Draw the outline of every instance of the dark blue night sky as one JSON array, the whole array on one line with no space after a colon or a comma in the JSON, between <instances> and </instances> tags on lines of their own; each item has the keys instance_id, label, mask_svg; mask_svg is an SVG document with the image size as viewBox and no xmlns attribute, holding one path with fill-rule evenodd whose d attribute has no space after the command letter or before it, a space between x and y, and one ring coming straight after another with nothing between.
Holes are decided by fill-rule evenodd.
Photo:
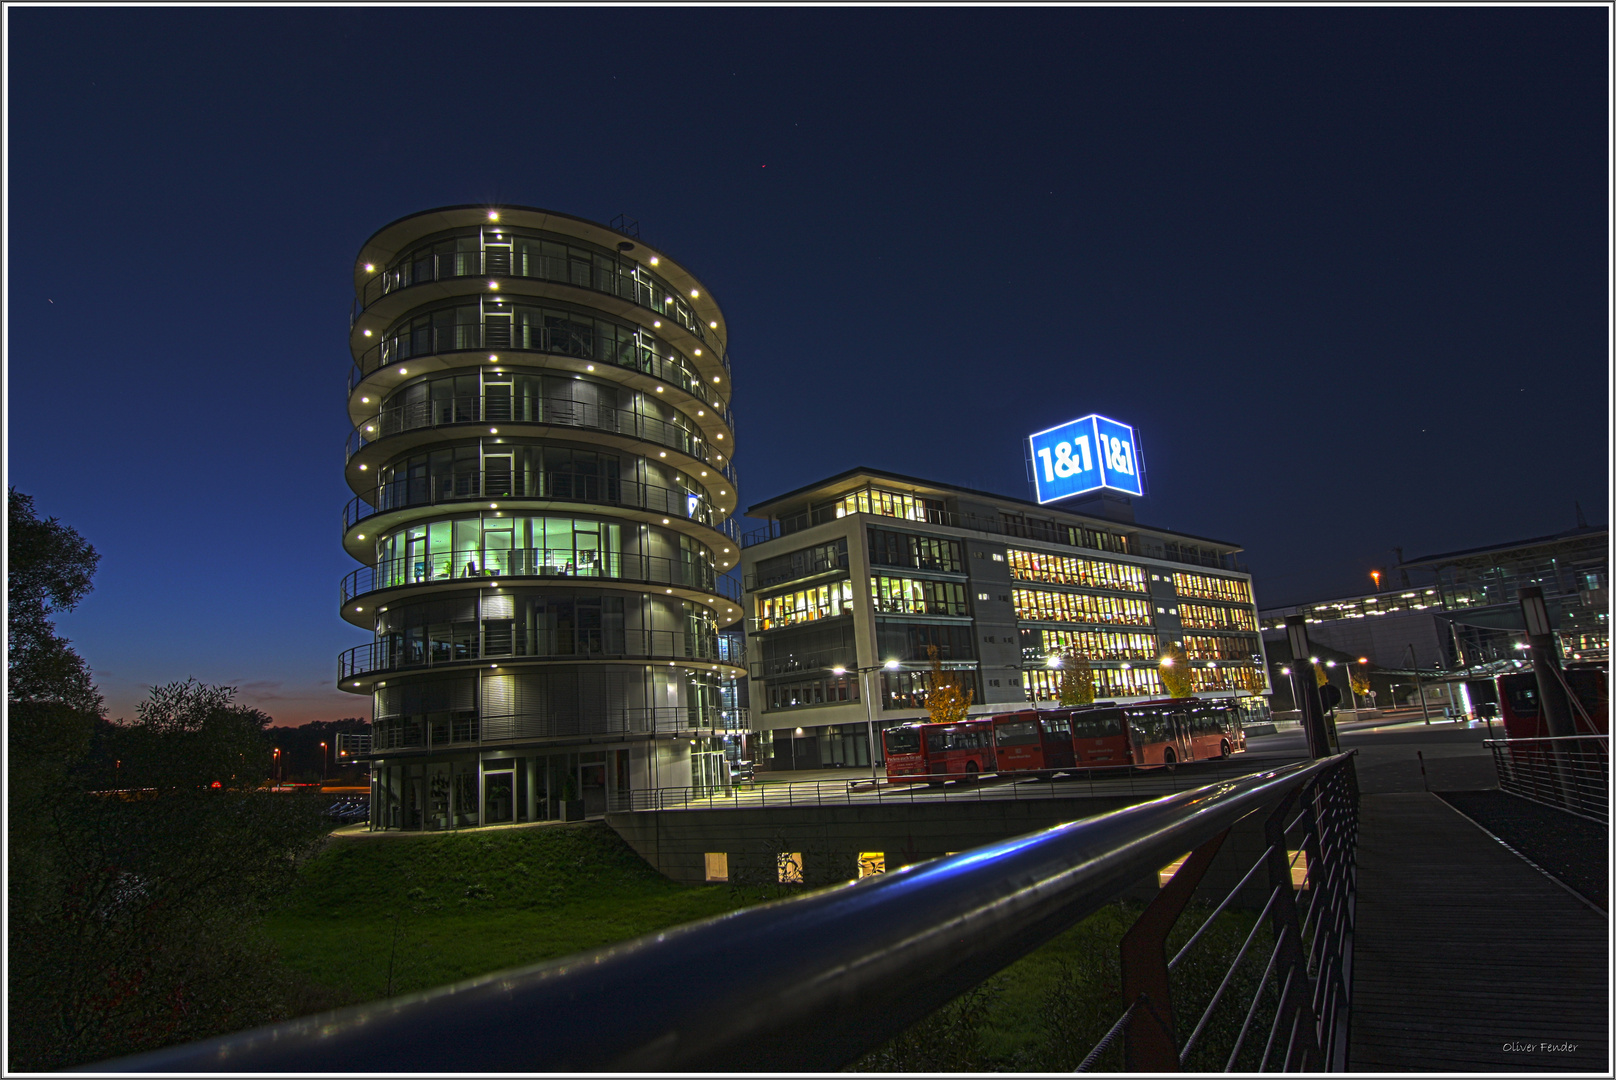
<instances>
[{"instance_id":1,"label":"dark blue night sky","mask_svg":"<svg viewBox=\"0 0 1616 1080\"><path fill-rule=\"evenodd\" d=\"M1575 500L1599 524L1609 507L1608 9L1294 9L31 9L9 9L8 479L103 552L95 593L59 626L92 665L114 717L130 715L145 686L190 676L234 685L283 724L368 713L368 702L335 691L335 655L362 637L337 617L338 580L354 566L339 547L351 262L365 237L396 217L441 204L518 202L606 221L621 212L705 281L729 318L743 507L858 464L1025 497L1025 435L1093 411L1136 424L1149 469L1139 520L1243 544L1264 606L1362 591L1398 545L1411 557L1572 528Z\"/></svg>"}]
</instances>

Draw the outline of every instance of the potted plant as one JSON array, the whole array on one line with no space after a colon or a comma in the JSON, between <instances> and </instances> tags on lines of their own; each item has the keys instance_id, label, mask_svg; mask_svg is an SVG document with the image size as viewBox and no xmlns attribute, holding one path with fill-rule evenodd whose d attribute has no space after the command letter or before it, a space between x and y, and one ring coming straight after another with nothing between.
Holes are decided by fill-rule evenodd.
<instances>
[{"instance_id":1,"label":"potted plant","mask_svg":"<svg viewBox=\"0 0 1616 1080\"><path fill-rule=\"evenodd\" d=\"M570 773L565 779L561 794L561 817L563 821L582 821L584 817L584 801L577 796L575 779Z\"/></svg>"}]
</instances>

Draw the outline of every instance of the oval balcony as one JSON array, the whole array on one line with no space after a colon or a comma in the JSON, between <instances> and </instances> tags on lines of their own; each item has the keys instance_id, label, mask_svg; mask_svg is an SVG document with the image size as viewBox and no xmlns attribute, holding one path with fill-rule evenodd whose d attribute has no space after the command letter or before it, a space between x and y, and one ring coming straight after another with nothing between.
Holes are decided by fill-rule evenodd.
<instances>
[{"instance_id":1,"label":"oval balcony","mask_svg":"<svg viewBox=\"0 0 1616 1080\"><path fill-rule=\"evenodd\" d=\"M627 264L611 268L593 267L588 273L574 273L564 260L538 259L524 267L506 254L502 260L499 252L471 251L427 255L380 272L363 284L356 299L355 316L372 308L385 297L412 287L461 279L544 281L614 297L677 324L698 340L712 347L717 360L728 374L729 360L709 327L702 323L685 299Z\"/></svg>"},{"instance_id":2,"label":"oval balcony","mask_svg":"<svg viewBox=\"0 0 1616 1080\"><path fill-rule=\"evenodd\" d=\"M525 328L530 332L514 334L509 326L497 327L472 324L446 329L433 328L386 338L362 353L349 373L348 390L350 394L366 377L392 365L412 360L463 352L479 353L494 349L499 356L528 354L558 356L589 363L599 363L657 378L703 401L733 435L734 424L730 409L718 392L687 366L665 356L647 344L611 342L571 328ZM466 363L482 363L480 356Z\"/></svg>"},{"instance_id":3,"label":"oval balcony","mask_svg":"<svg viewBox=\"0 0 1616 1080\"><path fill-rule=\"evenodd\" d=\"M343 511L344 531L376 515L432 506L477 503L491 506L504 500L512 504L507 509L523 509L527 502L566 503L610 507L664 516L664 524L680 521L698 524L736 542L737 530L734 518L716 514L696 494L639 482L543 473L529 477L525 487L521 478L507 475L498 483L480 483L477 475L401 480L385 484L348 502Z\"/></svg>"},{"instance_id":4,"label":"oval balcony","mask_svg":"<svg viewBox=\"0 0 1616 1080\"><path fill-rule=\"evenodd\" d=\"M472 667L529 666L536 662L620 662L718 670L722 667L735 667L714 634L699 634L678 630L613 630L602 628L559 630L513 628L499 636L485 629L482 642L475 633L449 640L381 640L352 648L339 655L339 682L342 689L363 690L365 681L380 674Z\"/></svg>"},{"instance_id":5,"label":"oval balcony","mask_svg":"<svg viewBox=\"0 0 1616 1080\"><path fill-rule=\"evenodd\" d=\"M534 582L583 583L621 582L632 585L653 585L698 590L738 604L741 596L740 585L705 562L688 562L669 558L584 549L501 549L461 551L428 559L392 559L359 569L343 578L341 589L342 604L378 591L451 581L528 585Z\"/></svg>"},{"instance_id":6,"label":"oval balcony","mask_svg":"<svg viewBox=\"0 0 1616 1080\"><path fill-rule=\"evenodd\" d=\"M738 484L733 463L714 459L721 458L697 431L628 409L613 409L565 399L537 397L514 401L508 394L501 399L480 400L477 394L466 394L435 402L427 401L391 406L355 428L346 441L345 460L351 460L362 448L388 437L413 432L475 424L527 424L569 427L625 436L674 450L696 459L734 485Z\"/></svg>"}]
</instances>

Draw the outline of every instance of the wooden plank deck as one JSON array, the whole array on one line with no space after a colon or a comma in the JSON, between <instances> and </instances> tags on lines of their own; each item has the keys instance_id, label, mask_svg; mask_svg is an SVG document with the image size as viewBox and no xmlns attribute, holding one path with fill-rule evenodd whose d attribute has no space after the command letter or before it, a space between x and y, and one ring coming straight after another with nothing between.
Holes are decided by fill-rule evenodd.
<instances>
[{"instance_id":1,"label":"wooden plank deck","mask_svg":"<svg viewBox=\"0 0 1616 1080\"><path fill-rule=\"evenodd\" d=\"M1420 792L1362 795L1357 861L1358 891L1348 1066L1355 1072L1588 1072L1609 1075L1609 922L1558 887L1432 794Z\"/></svg>"}]
</instances>

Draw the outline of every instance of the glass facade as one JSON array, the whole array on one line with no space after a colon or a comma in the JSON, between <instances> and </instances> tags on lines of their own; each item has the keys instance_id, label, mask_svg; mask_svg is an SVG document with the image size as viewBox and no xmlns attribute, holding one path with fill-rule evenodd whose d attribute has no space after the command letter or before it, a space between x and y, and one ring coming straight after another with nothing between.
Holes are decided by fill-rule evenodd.
<instances>
[{"instance_id":1,"label":"glass facade","mask_svg":"<svg viewBox=\"0 0 1616 1080\"><path fill-rule=\"evenodd\" d=\"M1060 622L1153 626L1150 605L1146 601L1117 597L1060 592L1049 590L1017 588L1012 591L1016 619L1031 621Z\"/></svg>"}]
</instances>

